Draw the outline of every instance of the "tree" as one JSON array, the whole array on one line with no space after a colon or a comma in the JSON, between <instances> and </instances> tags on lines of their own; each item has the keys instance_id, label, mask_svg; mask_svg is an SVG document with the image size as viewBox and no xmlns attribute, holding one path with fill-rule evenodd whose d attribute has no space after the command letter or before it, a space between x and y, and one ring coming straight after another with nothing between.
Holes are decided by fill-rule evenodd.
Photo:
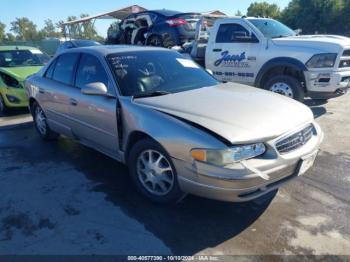
<instances>
[{"instance_id":1,"label":"tree","mask_svg":"<svg viewBox=\"0 0 350 262\"><path fill-rule=\"evenodd\" d=\"M283 10L281 18L282 22L295 29L300 27L305 34L324 33L344 34L349 23L345 23L348 18L349 11L345 12L346 4L350 4L345 0L292 0L287 7Z\"/></svg>"},{"instance_id":2,"label":"tree","mask_svg":"<svg viewBox=\"0 0 350 262\"><path fill-rule=\"evenodd\" d=\"M94 25L91 21L88 20L80 24L75 24L67 25L66 28L66 32L64 32L68 35L69 34L72 38L81 39L90 39L98 41L104 41L103 37L99 36ZM59 21L56 25L56 27L60 28L63 32L63 25L64 21ZM73 21L79 19L75 16L69 16L67 19L68 22ZM80 18L85 18L89 16L88 14L82 14L81 13Z\"/></svg>"},{"instance_id":3,"label":"tree","mask_svg":"<svg viewBox=\"0 0 350 262\"><path fill-rule=\"evenodd\" d=\"M87 39L95 39L97 35L97 32L94 25L91 21L87 21L82 24L83 31L81 33L82 38ZM87 14L81 14L81 16L79 17L84 18L89 17L89 15Z\"/></svg>"},{"instance_id":4,"label":"tree","mask_svg":"<svg viewBox=\"0 0 350 262\"><path fill-rule=\"evenodd\" d=\"M5 31L6 25L1 22L0 23L0 43L4 41L5 37Z\"/></svg>"},{"instance_id":5,"label":"tree","mask_svg":"<svg viewBox=\"0 0 350 262\"><path fill-rule=\"evenodd\" d=\"M58 30L59 30L60 34L61 35L65 36L65 35L69 33L64 31L64 27L63 24L66 23L62 20L59 20L55 25Z\"/></svg>"},{"instance_id":6,"label":"tree","mask_svg":"<svg viewBox=\"0 0 350 262\"><path fill-rule=\"evenodd\" d=\"M44 21L45 25L44 28L41 29L39 33L41 37L39 38L52 37L59 37L60 35L60 33L56 32L56 28L52 20L50 19L48 19Z\"/></svg>"},{"instance_id":7,"label":"tree","mask_svg":"<svg viewBox=\"0 0 350 262\"><path fill-rule=\"evenodd\" d=\"M235 16L239 17L243 16L242 12L239 10L237 10L235 14Z\"/></svg>"},{"instance_id":8,"label":"tree","mask_svg":"<svg viewBox=\"0 0 350 262\"><path fill-rule=\"evenodd\" d=\"M270 4L266 2L262 2L258 3L259 2L254 2L248 7L247 11L247 15L250 16L258 16L269 17L278 19L280 17L281 13L280 8L275 4Z\"/></svg>"},{"instance_id":9,"label":"tree","mask_svg":"<svg viewBox=\"0 0 350 262\"><path fill-rule=\"evenodd\" d=\"M16 18L16 20L12 22L11 23L11 28L10 30L14 32L19 40L36 40L38 36L37 29L36 31L37 26L31 21L27 18L25 17L21 17L23 18Z\"/></svg>"},{"instance_id":10,"label":"tree","mask_svg":"<svg viewBox=\"0 0 350 262\"><path fill-rule=\"evenodd\" d=\"M13 42L17 39L16 38L12 33L6 33L5 40L5 41L9 42Z\"/></svg>"}]
</instances>

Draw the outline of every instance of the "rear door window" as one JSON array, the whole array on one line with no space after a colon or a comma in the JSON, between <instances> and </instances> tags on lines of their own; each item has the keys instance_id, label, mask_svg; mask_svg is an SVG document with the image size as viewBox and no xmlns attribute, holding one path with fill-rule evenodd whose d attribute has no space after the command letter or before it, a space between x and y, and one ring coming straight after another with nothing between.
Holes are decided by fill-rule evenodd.
<instances>
[{"instance_id":1,"label":"rear door window","mask_svg":"<svg viewBox=\"0 0 350 262\"><path fill-rule=\"evenodd\" d=\"M66 53L58 57L53 74L53 75L52 79L59 82L69 85L73 84L72 83L74 72L75 67L79 57L79 53Z\"/></svg>"},{"instance_id":2,"label":"rear door window","mask_svg":"<svg viewBox=\"0 0 350 262\"><path fill-rule=\"evenodd\" d=\"M239 37L245 36L249 36L249 31L245 29L242 25L238 24L221 24L218 31L216 39L216 43L236 43L243 42Z\"/></svg>"},{"instance_id":3,"label":"rear door window","mask_svg":"<svg viewBox=\"0 0 350 262\"><path fill-rule=\"evenodd\" d=\"M95 56L87 54L83 54L80 61L77 71L76 77L76 81L75 86L79 88L83 88L87 85L91 83L99 82L104 83L107 88L108 86L108 77L106 72L103 66L100 62Z\"/></svg>"}]
</instances>

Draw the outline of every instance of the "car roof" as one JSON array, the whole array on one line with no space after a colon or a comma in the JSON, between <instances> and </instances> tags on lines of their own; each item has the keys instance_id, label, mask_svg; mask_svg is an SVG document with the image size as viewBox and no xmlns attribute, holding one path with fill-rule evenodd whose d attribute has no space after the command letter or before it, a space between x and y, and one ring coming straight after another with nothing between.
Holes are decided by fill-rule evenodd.
<instances>
[{"instance_id":1,"label":"car roof","mask_svg":"<svg viewBox=\"0 0 350 262\"><path fill-rule=\"evenodd\" d=\"M23 50L39 50L38 48L27 46L17 46L13 45L15 46L0 46L0 51L8 51Z\"/></svg>"},{"instance_id":2,"label":"car roof","mask_svg":"<svg viewBox=\"0 0 350 262\"><path fill-rule=\"evenodd\" d=\"M75 42L98 42L96 40L84 39L73 39L68 41Z\"/></svg>"},{"instance_id":3,"label":"car roof","mask_svg":"<svg viewBox=\"0 0 350 262\"><path fill-rule=\"evenodd\" d=\"M162 9L158 9L160 10L149 10L145 11L135 14L136 15L148 13L155 13L164 16L168 17L175 16L183 14L198 14L200 13L192 12L183 12L172 10Z\"/></svg>"},{"instance_id":4,"label":"car roof","mask_svg":"<svg viewBox=\"0 0 350 262\"><path fill-rule=\"evenodd\" d=\"M131 45L102 45L98 46L80 47L79 48L69 49L66 51L62 53L79 52L90 53L102 56L106 56L110 54L118 53L133 52L146 51L144 52L151 51L162 51L171 52L169 49L158 47L143 46Z\"/></svg>"},{"instance_id":5,"label":"car roof","mask_svg":"<svg viewBox=\"0 0 350 262\"><path fill-rule=\"evenodd\" d=\"M164 16L172 16L177 15L183 13L181 12L173 10L161 9L159 10L150 10L149 12L157 13Z\"/></svg>"}]
</instances>

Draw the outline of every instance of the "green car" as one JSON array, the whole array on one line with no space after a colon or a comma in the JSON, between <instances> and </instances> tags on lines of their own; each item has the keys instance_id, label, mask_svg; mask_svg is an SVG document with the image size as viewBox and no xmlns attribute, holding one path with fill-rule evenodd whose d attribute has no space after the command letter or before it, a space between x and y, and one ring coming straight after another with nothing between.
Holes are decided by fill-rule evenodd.
<instances>
[{"instance_id":1,"label":"green car","mask_svg":"<svg viewBox=\"0 0 350 262\"><path fill-rule=\"evenodd\" d=\"M29 76L39 71L42 67L45 64L50 60L49 56L43 53L38 49L33 47L17 46L0 46L0 113L12 108L28 107L28 100L25 93L23 82Z\"/></svg>"}]
</instances>

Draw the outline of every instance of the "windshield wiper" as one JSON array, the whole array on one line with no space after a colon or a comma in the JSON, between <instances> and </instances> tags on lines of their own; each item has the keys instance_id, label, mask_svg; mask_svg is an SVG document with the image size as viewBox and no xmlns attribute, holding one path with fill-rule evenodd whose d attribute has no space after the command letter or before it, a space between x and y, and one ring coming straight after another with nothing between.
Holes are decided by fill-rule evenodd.
<instances>
[{"instance_id":1,"label":"windshield wiper","mask_svg":"<svg viewBox=\"0 0 350 262\"><path fill-rule=\"evenodd\" d=\"M150 97L161 96L171 94L170 92L164 91L153 91L155 92L145 93L137 94L132 97L135 98L141 98Z\"/></svg>"}]
</instances>

